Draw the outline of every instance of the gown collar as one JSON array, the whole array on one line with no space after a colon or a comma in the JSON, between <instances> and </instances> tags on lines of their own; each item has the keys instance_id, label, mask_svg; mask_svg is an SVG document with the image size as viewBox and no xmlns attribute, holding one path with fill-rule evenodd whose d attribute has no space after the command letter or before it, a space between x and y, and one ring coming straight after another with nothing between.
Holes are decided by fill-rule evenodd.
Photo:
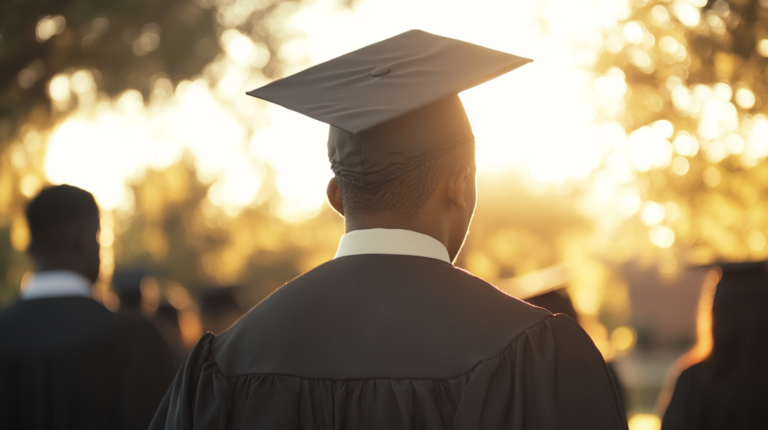
<instances>
[{"instance_id":1,"label":"gown collar","mask_svg":"<svg viewBox=\"0 0 768 430\"><path fill-rule=\"evenodd\" d=\"M82 275L73 271L61 270L49 271L36 272L23 282L22 286L21 299L26 300L55 297L76 296L81 296L91 298L92 283Z\"/></svg>"},{"instance_id":2,"label":"gown collar","mask_svg":"<svg viewBox=\"0 0 768 430\"><path fill-rule=\"evenodd\" d=\"M387 254L417 256L437 259L451 264L448 252L442 243L430 236L409 230L397 229L378 229L354 230L342 236L335 258L354 255L371 254Z\"/></svg>"}]
</instances>

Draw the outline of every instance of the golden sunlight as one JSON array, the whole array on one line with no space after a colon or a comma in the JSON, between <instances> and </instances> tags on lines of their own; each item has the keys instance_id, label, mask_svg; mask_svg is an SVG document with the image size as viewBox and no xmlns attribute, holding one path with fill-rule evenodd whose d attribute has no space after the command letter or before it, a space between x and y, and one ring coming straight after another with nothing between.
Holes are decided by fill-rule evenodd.
<instances>
[{"instance_id":1,"label":"golden sunlight","mask_svg":"<svg viewBox=\"0 0 768 430\"><path fill-rule=\"evenodd\" d=\"M461 94L475 128L480 168L519 171L536 182L554 185L590 177L609 159L609 172L596 182L591 206L634 199L634 193L623 186L635 179L628 167L643 169L670 162L663 135L649 131L642 141L661 141L651 153L635 154L620 124L598 121L596 109L617 110L626 89L622 72L617 69L599 78L588 72L603 41L603 31L616 25L629 12L625 1L545 2L440 2L440 13L435 15L434 2L365 0L350 11L335 1L316 1L308 4L285 23L298 36L281 48L280 56L288 61L288 74L413 27L533 58L536 62L502 78ZM54 77L47 88L54 104L68 102L73 97L92 99L52 131L44 171L52 183L72 183L94 192L104 209L131 209L134 200L128 185L140 178L147 168L165 168L189 152L203 181L211 184L208 200L232 216L258 202L266 169L274 169L279 198L271 209L287 221L306 219L316 215L323 204L325 183L330 176L326 155L327 126L284 109L244 96L245 91L266 83L262 75L248 76L250 66L263 66L270 59L268 50L232 28L223 32L220 42L226 55L211 70L219 79L212 87L202 79L182 82L174 89L166 79L157 80L151 100L143 100L138 92L129 90L115 101L97 100L92 76L86 70ZM623 209L622 216L634 214L634 203Z\"/></svg>"}]
</instances>

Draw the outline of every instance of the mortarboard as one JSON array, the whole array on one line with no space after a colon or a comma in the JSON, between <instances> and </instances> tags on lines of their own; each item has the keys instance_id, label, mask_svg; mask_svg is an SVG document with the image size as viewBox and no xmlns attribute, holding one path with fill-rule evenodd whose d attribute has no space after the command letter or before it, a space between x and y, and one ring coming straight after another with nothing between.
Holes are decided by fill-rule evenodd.
<instances>
[{"instance_id":1,"label":"mortarboard","mask_svg":"<svg viewBox=\"0 0 768 430\"><path fill-rule=\"evenodd\" d=\"M128 269L115 271L112 280L112 288L121 301L130 300L140 301L142 296L141 287L142 280L150 274L145 269Z\"/></svg>"},{"instance_id":2,"label":"mortarboard","mask_svg":"<svg viewBox=\"0 0 768 430\"><path fill-rule=\"evenodd\" d=\"M567 264L558 264L520 276L512 278L499 279L496 283L497 288L514 297L524 300L562 289L575 278L573 271Z\"/></svg>"},{"instance_id":3,"label":"mortarboard","mask_svg":"<svg viewBox=\"0 0 768 430\"><path fill-rule=\"evenodd\" d=\"M716 287L713 303L716 305L732 302L739 302L761 298L768 298L768 262L764 261L758 261L754 262L726 263L716 264L722 271L721 278Z\"/></svg>"},{"instance_id":4,"label":"mortarboard","mask_svg":"<svg viewBox=\"0 0 768 430\"><path fill-rule=\"evenodd\" d=\"M458 93L509 72L532 60L457 40L443 37L417 30L412 30L341 56L247 93L252 96L272 102L330 125L328 151L332 169L336 175L357 185L375 187L443 155L460 146L474 142L472 131Z\"/></svg>"}]
</instances>

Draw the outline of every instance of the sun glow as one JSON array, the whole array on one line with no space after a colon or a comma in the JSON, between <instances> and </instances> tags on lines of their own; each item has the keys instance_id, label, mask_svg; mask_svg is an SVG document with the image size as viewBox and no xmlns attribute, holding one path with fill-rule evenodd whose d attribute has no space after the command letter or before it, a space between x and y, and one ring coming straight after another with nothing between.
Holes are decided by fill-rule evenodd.
<instances>
[{"instance_id":1,"label":"sun glow","mask_svg":"<svg viewBox=\"0 0 768 430\"><path fill-rule=\"evenodd\" d=\"M284 45L279 53L289 74L385 38L415 28L535 59L534 63L461 94L476 135L479 168L515 170L539 184L557 184L590 178L608 158L609 171L595 184L593 203L627 200L623 186L632 180L631 163L641 169L669 162L668 141L649 135L644 140L661 139L659 154L644 154L641 160L632 151L632 142L618 123L598 121L599 114L616 112L626 91L623 72L615 68L604 76L595 76L586 69L593 64L604 41L603 31L616 25L629 12L625 1L592 0L577 2L546 1L502 2L447 1L438 3L426 1L363 0L350 10L334 0L320 0L308 3L284 23L296 37ZM100 100L87 70L54 77L47 88L53 101L63 107L76 97L82 107L56 127L51 135L44 169L50 181L73 183L94 192L103 208L131 209L133 199L129 185L148 168L162 169L179 160L185 152L191 154L202 181L212 183L208 199L231 216L259 201L267 169L273 169L279 198L272 209L283 218L297 220L314 216L324 202L324 187L331 175L326 154L327 126L293 112L244 96L244 92L266 83L262 75L254 71L266 64L270 55L266 48L234 29L224 30L220 38L224 54L209 71L218 78L212 85L203 79L181 82L175 89L166 78L157 80L151 100L144 101L138 92L129 90L114 101ZM643 39L643 29L627 26L625 32Z\"/></svg>"}]
</instances>

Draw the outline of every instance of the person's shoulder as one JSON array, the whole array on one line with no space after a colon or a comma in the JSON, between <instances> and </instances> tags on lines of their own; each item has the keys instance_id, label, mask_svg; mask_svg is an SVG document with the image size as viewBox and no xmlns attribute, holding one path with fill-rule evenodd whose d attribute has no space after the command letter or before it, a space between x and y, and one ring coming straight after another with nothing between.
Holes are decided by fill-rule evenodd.
<instances>
[{"instance_id":1,"label":"person's shoulder","mask_svg":"<svg viewBox=\"0 0 768 430\"><path fill-rule=\"evenodd\" d=\"M697 377L705 372L705 368L707 367L707 361L702 361L695 363L685 369L681 372L681 376L684 375L687 377Z\"/></svg>"},{"instance_id":2,"label":"person's shoulder","mask_svg":"<svg viewBox=\"0 0 768 430\"><path fill-rule=\"evenodd\" d=\"M83 322L94 320L102 323L117 322L118 318L101 304L92 298L77 296L67 296L65 297L55 297L26 300L19 299L8 307L0 312L0 326L26 320L55 320L59 319L74 323Z\"/></svg>"},{"instance_id":3,"label":"person's shoulder","mask_svg":"<svg viewBox=\"0 0 768 430\"><path fill-rule=\"evenodd\" d=\"M334 332L335 327L328 327L329 321L354 319L360 327L387 328L400 339L413 337L420 332L433 339L435 335L445 337L447 343L472 344L485 351L496 351L531 327L551 317L551 313L506 294L491 284L464 270L437 259L411 256L376 254L344 257L327 262L284 285L250 311L231 329L226 331L215 340L217 344L244 334L251 337L263 327L280 327L280 329L318 330L322 327Z\"/></svg>"},{"instance_id":4,"label":"person's shoulder","mask_svg":"<svg viewBox=\"0 0 768 430\"><path fill-rule=\"evenodd\" d=\"M702 389L706 384L708 372L708 362L704 360L691 365L680 372L676 382L676 389L685 389L691 391L697 391Z\"/></svg>"},{"instance_id":5,"label":"person's shoulder","mask_svg":"<svg viewBox=\"0 0 768 430\"><path fill-rule=\"evenodd\" d=\"M505 318L513 315L516 321L528 320L532 323L538 322L552 315L548 311L506 294L495 286L467 271L437 259L402 255L369 254L344 257L329 261L283 285L257 307L264 311L271 306L284 306L289 303L299 303L311 300L314 304L326 300L330 294L342 294L351 290L358 292L365 290L382 289L413 298L420 293L439 305L444 302L446 310L456 307L481 311L485 317L497 316Z\"/></svg>"},{"instance_id":6,"label":"person's shoulder","mask_svg":"<svg viewBox=\"0 0 768 430\"><path fill-rule=\"evenodd\" d=\"M69 297L43 298L19 301L4 311L0 317L0 347L4 350L22 351L29 353L88 348L98 345L105 346L118 342L124 332L119 317L104 307L101 303L86 297L73 296Z\"/></svg>"},{"instance_id":7,"label":"person's shoulder","mask_svg":"<svg viewBox=\"0 0 768 430\"><path fill-rule=\"evenodd\" d=\"M449 265L441 266L439 281L448 289L449 295L452 299L469 307L482 309L486 313L495 313L505 318L510 318L513 314L516 322L528 321L525 325L533 325L552 317L552 313L545 309L538 307L506 293L491 283L477 276L465 269Z\"/></svg>"}]
</instances>

